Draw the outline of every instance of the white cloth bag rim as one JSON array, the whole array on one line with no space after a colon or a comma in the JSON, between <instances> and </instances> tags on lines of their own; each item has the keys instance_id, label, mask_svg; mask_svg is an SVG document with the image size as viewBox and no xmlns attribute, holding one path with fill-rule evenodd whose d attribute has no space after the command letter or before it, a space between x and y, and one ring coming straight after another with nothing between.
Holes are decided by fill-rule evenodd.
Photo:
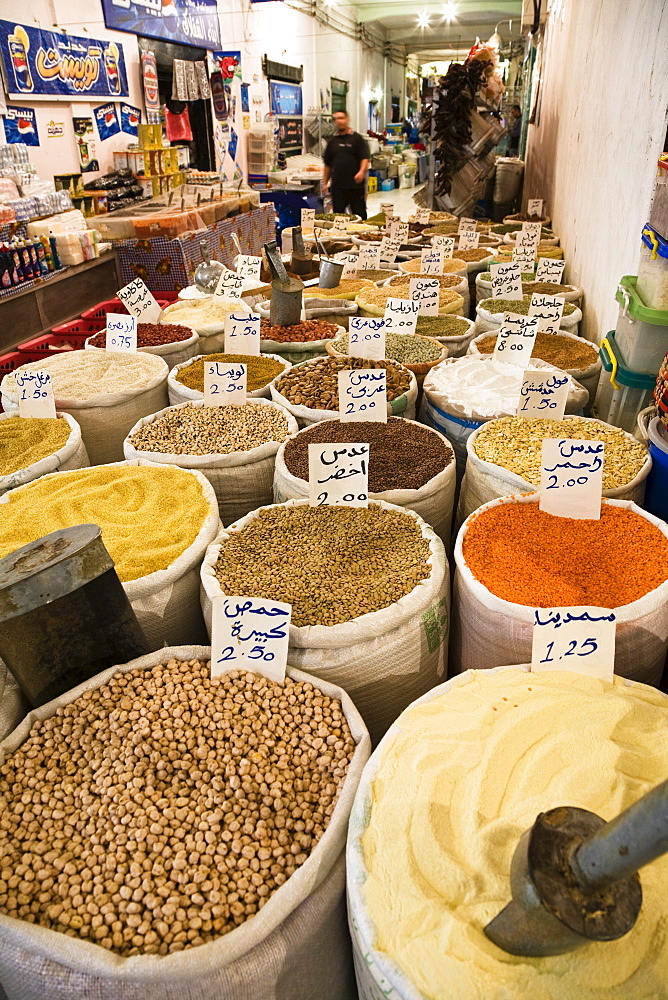
<instances>
[{"instance_id":1,"label":"white cloth bag rim","mask_svg":"<svg viewBox=\"0 0 668 1000\"><path fill-rule=\"evenodd\" d=\"M155 983L184 980L201 977L202 960L222 951L224 956L216 961L227 966L260 944L289 914L282 913L278 903L283 903L280 886L262 909L244 924L211 942L167 956L146 955L123 957L85 940L75 940L80 956L78 963L74 962L72 943L68 938L68 962L64 963L62 954L64 935L59 932L0 914L1 935L18 947L26 949L28 934L41 957L58 964L61 968L74 967L81 974L116 980L121 984L124 979ZM335 685L289 666L287 673L293 680L311 683L325 694L339 699L357 746L339 797L326 830L309 858L284 884L291 887L293 896L298 897L294 887L304 884L301 898L295 898L291 912L324 881L327 872L322 871L325 853L333 858L344 849L347 825L338 821L351 809L357 783L348 779L362 769L370 751L370 739L365 725L349 696ZM95 676L95 688L102 686L117 672L125 672L141 666L147 669L172 659L210 659L210 645L166 647L121 665L113 666ZM88 680L59 698L31 711L20 724L0 745L0 755L16 750L26 739L34 721L48 718L55 714L56 703L69 704L92 685Z\"/></svg>"},{"instance_id":2,"label":"white cloth bag rim","mask_svg":"<svg viewBox=\"0 0 668 1000\"><path fill-rule=\"evenodd\" d=\"M200 399L170 406L140 419L133 427L124 441L124 454L127 461L142 460L155 464L167 464L193 470L216 468L230 468L255 464L275 454L283 444L278 441L270 441L245 451L229 453L211 453L204 455L179 454L143 451L135 448L129 439L144 426L153 422L169 411L177 410L186 406L204 406L204 400ZM251 405L268 406L280 412L285 418L288 424L288 437L294 436L298 430L297 422L293 415L278 404L270 400L259 398L252 398L247 401Z\"/></svg>"},{"instance_id":3,"label":"white cloth bag rim","mask_svg":"<svg viewBox=\"0 0 668 1000\"><path fill-rule=\"evenodd\" d=\"M560 322L560 330L563 329L567 331L572 327L577 327L582 319L582 310L578 307L574 307L574 312L567 315L562 315ZM503 320L503 313L492 313L478 305L476 311L476 316L489 323L500 326ZM567 303L571 305L574 303Z\"/></svg>"},{"instance_id":4,"label":"white cloth bag rim","mask_svg":"<svg viewBox=\"0 0 668 1000\"><path fill-rule=\"evenodd\" d=\"M463 540L469 525L475 517L496 506L507 503L526 504L539 502L539 492L533 492L528 494L517 494L492 500L478 508L465 519L457 535L454 548L454 557L456 569L461 575L463 585L481 605L493 612L529 625L533 624L534 608L505 600L495 595L483 584L475 578L463 556ZM668 578L661 585L633 602L614 608L618 624L632 622L654 611L658 603L665 603L668 599ZM664 536L668 539L668 524L641 508L632 501L604 498L601 503L632 511L640 516L659 529Z\"/></svg>"},{"instance_id":5,"label":"white cloth bag rim","mask_svg":"<svg viewBox=\"0 0 668 1000\"><path fill-rule=\"evenodd\" d=\"M428 608L440 586L440 581L435 584L439 564L447 564L443 543L430 526L411 509L397 506L382 500L371 500L372 504L400 513L415 520L420 528L422 536L429 541L430 551L427 560L430 567L430 575L420 582L408 593L389 606L374 612L369 612L339 624L333 625L290 626L289 645L300 648L338 648L367 640L372 640L402 626L416 617L416 604ZM215 568L223 541L230 535L243 529L263 511L276 507L309 506L309 499L289 499L282 504L274 504L261 507L223 529L208 548L201 566L203 605L224 593L215 575ZM356 634L353 641L350 635L351 626L355 628ZM205 620L210 627L210 616L204 611Z\"/></svg>"},{"instance_id":6,"label":"white cloth bag rim","mask_svg":"<svg viewBox=\"0 0 668 1000\"><path fill-rule=\"evenodd\" d=\"M167 380L168 386L174 392L186 397L184 401L203 401L203 391L197 390L177 381L176 375L182 369L189 366L207 356L206 354L199 354L176 365L169 372ZM255 399L260 398L260 394L267 391L271 384L291 367L291 363L280 357L273 354L261 354L260 357L267 357L279 362L284 366L284 370L275 376L273 380L257 390L248 391L247 396ZM211 353L225 353L221 351Z\"/></svg>"},{"instance_id":7,"label":"white cloth bag rim","mask_svg":"<svg viewBox=\"0 0 668 1000\"><path fill-rule=\"evenodd\" d=\"M191 336L183 340L156 345L140 347L136 347L138 352L151 354L162 357L167 357L172 353L189 349L197 344L199 340L199 334L191 328ZM105 350L105 348L100 348L91 343L92 339L99 334L93 334L85 340L84 349L89 350Z\"/></svg>"},{"instance_id":8,"label":"white cloth bag rim","mask_svg":"<svg viewBox=\"0 0 668 1000\"><path fill-rule=\"evenodd\" d=\"M81 430L78 423L69 413L56 411L57 417L65 419L70 428L70 432L66 441L59 449L29 466L21 468L0 477L0 493L8 492L21 486L26 485L48 474L57 472L64 463L74 456L82 444ZM0 420L16 417L18 411L11 411L7 413L0 413Z\"/></svg>"},{"instance_id":9,"label":"white cloth bag rim","mask_svg":"<svg viewBox=\"0 0 668 1000\"><path fill-rule=\"evenodd\" d=\"M597 353L595 361L585 369L569 368L560 369L571 375L575 380L580 381L591 378L601 370L602 364L598 352L598 345L570 332L568 329L560 328L557 335L590 345ZM494 334L494 331L484 331L473 338L469 345L468 354L481 354L476 343Z\"/></svg>"}]
</instances>

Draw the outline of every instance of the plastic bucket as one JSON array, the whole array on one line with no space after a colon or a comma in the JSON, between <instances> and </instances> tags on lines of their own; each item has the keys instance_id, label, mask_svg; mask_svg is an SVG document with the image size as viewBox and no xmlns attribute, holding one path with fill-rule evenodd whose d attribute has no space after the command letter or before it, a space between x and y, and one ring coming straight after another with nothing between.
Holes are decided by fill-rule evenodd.
<instances>
[{"instance_id":1,"label":"plastic bucket","mask_svg":"<svg viewBox=\"0 0 668 1000\"><path fill-rule=\"evenodd\" d=\"M654 417L648 425L649 449L652 460L652 468L647 479L644 506L647 511L664 520L668 520L668 433L663 426L659 417Z\"/></svg>"}]
</instances>

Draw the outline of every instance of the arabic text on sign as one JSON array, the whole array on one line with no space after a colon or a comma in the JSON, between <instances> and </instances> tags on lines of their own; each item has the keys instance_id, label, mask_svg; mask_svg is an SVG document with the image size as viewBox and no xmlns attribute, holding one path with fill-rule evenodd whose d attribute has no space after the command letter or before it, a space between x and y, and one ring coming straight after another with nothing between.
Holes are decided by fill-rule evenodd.
<instances>
[{"instance_id":1,"label":"arabic text on sign","mask_svg":"<svg viewBox=\"0 0 668 1000\"><path fill-rule=\"evenodd\" d=\"M564 415L570 383L570 378L567 373L547 372L539 372L526 370L524 374L517 411L517 415L532 418L540 417L555 420L562 420Z\"/></svg>"},{"instance_id":2,"label":"arabic text on sign","mask_svg":"<svg viewBox=\"0 0 668 1000\"><path fill-rule=\"evenodd\" d=\"M223 271L219 279L215 291L215 295L225 296L231 298L241 298L244 280L241 276L231 271Z\"/></svg>"},{"instance_id":3,"label":"arabic text on sign","mask_svg":"<svg viewBox=\"0 0 668 1000\"><path fill-rule=\"evenodd\" d=\"M259 279L262 265L262 256L246 255L243 254L238 256L237 265L237 273L239 276L253 279Z\"/></svg>"},{"instance_id":4,"label":"arabic text on sign","mask_svg":"<svg viewBox=\"0 0 668 1000\"><path fill-rule=\"evenodd\" d=\"M500 327L493 353L494 358L523 368L528 364L534 347L537 330L537 320L528 318L519 314L505 313L503 322Z\"/></svg>"},{"instance_id":5,"label":"arabic text on sign","mask_svg":"<svg viewBox=\"0 0 668 1000\"><path fill-rule=\"evenodd\" d=\"M225 319L224 327L225 353L258 356L260 352L260 330L261 320L260 316L242 314L242 315L229 314Z\"/></svg>"},{"instance_id":6,"label":"arabic text on sign","mask_svg":"<svg viewBox=\"0 0 668 1000\"><path fill-rule=\"evenodd\" d=\"M431 244L434 249L442 249L444 259L452 259L456 240L453 236L436 235L431 237Z\"/></svg>"},{"instance_id":7,"label":"arabic text on sign","mask_svg":"<svg viewBox=\"0 0 668 1000\"><path fill-rule=\"evenodd\" d=\"M309 464L309 502L311 506L330 506L368 507L368 468L370 447L368 443L334 443L326 445L318 444L308 444Z\"/></svg>"},{"instance_id":8,"label":"arabic text on sign","mask_svg":"<svg viewBox=\"0 0 668 1000\"><path fill-rule=\"evenodd\" d=\"M398 334L415 334L420 308L418 301L394 298L389 298L386 303L384 319L386 332L389 331Z\"/></svg>"},{"instance_id":9,"label":"arabic text on sign","mask_svg":"<svg viewBox=\"0 0 668 1000\"><path fill-rule=\"evenodd\" d=\"M558 608L535 608L534 613L531 671L565 670L590 675L612 683L614 670L616 626L616 613L611 609L589 606L575 606Z\"/></svg>"},{"instance_id":10,"label":"arabic text on sign","mask_svg":"<svg viewBox=\"0 0 668 1000\"><path fill-rule=\"evenodd\" d=\"M562 278L565 267L565 261L538 257L538 264L535 276L535 281L544 281L559 284L562 282Z\"/></svg>"},{"instance_id":11,"label":"arabic text on sign","mask_svg":"<svg viewBox=\"0 0 668 1000\"><path fill-rule=\"evenodd\" d=\"M257 597L237 596L217 596L212 602L211 677L221 676L231 670L241 669L253 671L278 682L284 682L286 668L292 605Z\"/></svg>"},{"instance_id":12,"label":"arabic text on sign","mask_svg":"<svg viewBox=\"0 0 668 1000\"><path fill-rule=\"evenodd\" d=\"M234 364L219 362L204 362L204 405L209 406L233 405L240 406L244 405L246 401L247 369L246 364Z\"/></svg>"},{"instance_id":13,"label":"arabic text on sign","mask_svg":"<svg viewBox=\"0 0 668 1000\"><path fill-rule=\"evenodd\" d=\"M432 278L419 277L415 278L411 278L409 284L411 300L419 302L419 311L421 315L430 315L437 316L439 310L440 290L440 286L438 278Z\"/></svg>"},{"instance_id":14,"label":"arabic text on sign","mask_svg":"<svg viewBox=\"0 0 668 1000\"><path fill-rule=\"evenodd\" d=\"M542 444L542 456L539 506L541 510L556 516L578 519L600 519L602 484L605 447L604 442L575 439L544 438Z\"/></svg>"},{"instance_id":15,"label":"arabic text on sign","mask_svg":"<svg viewBox=\"0 0 668 1000\"><path fill-rule=\"evenodd\" d=\"M123 303L131 315L135 316L137 320L144 322L157 323L163 311L156 300L141 278L136 278L117 292L118 297Z\"/></svg>"},{"instance_id":16,"label":"arabic text on sign","mask_svg":"<svg viewBox=\"0 0 668 1000\"><path fill-rule=\"evenodd\" d=\"M137 351L137 321L136 316L110 313L106 315L106 326L105 349L109 351L133 353Z\"/></svg>"},{"instance_id":17,"label":"arabic text on sign","mask_svg":"<svg viewBox=\"0 0 668 1000\"><path fill-rule=\"evenodd\" d=\"M521 270L518 263L499 263L490 265L490 273L493 298L521 299L523 295L521 275Z\"/></svg>"},{"instance_id":18,"label":"arabic text on sign","mask_svg":"<svg viewBox=\"0 0 668 1000\"><path fill-rule=\"evenodd\" d=\"M538 319L538 331L556 335L559 331L560 324L564 309L565 301L563 297L533 293L528 315Z\"/></svg>"},{"instance_id":19,"label":"arabic text on sign","mask_svg":"<svg viewBox=\"0 0 668 1000\"><path fill-rule=\"evenodd\" d=\"M339 419L344 422L372 420L387 423L386 371L378 369L353 369L339 372L338 377Z\"/></svg>"},{"instance_id":20,"label":"arabic text on sign","mask_svg":"<svg viewBox=\"0 0 668 1000\"><path fill-rule=\"evenodd\" d=\"M19 417L24 418L56 418L55 402L51 375L46 372L37 370L24 370L18 369L14 375L19 392L18 399Z\"/></svg>"},{"instance_id":21,"label":"arabic text on sign","mask_svg":"<svg viewBox=\"0 0 668 1000\"><path fill-rule=\"evenodd\" d=\"M353 357L361 357L376 360L382 360L385 356L385 320L373 317L350 317L348 339L348 354Z\"/></svg>"}]
</instances>

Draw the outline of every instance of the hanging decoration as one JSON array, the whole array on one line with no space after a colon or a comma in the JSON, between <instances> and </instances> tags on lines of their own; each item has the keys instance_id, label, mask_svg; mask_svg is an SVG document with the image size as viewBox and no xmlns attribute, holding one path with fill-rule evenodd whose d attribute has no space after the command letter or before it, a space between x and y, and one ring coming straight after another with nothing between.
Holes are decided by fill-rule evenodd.
<instances>
[{"instance_id":1,"label":"hanging decoration","mask_svg":"<svg viewBox=\"0 0 668 1000\"><path fill-rule=\"evenodd\" d=\"M100 140L105 140L120 132L120 127L117 116L116 107L113 103L108 104L96 107L93 110Z\"/></svg>"},{"instance_id":2,"label":"hanging decoration","mask_svg":"<svg viewBox=\"0 0 668 1000\"><path fill-rule=\"evenodd\" d=\"M13 106L7 106L4 119L5 142L10 143L23 143L29 146L40 146L35 110L30 108Z\"/></svg>"},{"instance_id":3,"label":"hanging decoration","mask_svg":"<svg viewBox=\"0 0 668 1000\"><path fill-rule=\"evenodd\" d=\"M96 157L96 146L94 137L93 120L91 117L73 117L73 127L76 138L78 152L80 165L82 172L96 172L100 170L99 162Z\"/></svg>"}]
</instances>

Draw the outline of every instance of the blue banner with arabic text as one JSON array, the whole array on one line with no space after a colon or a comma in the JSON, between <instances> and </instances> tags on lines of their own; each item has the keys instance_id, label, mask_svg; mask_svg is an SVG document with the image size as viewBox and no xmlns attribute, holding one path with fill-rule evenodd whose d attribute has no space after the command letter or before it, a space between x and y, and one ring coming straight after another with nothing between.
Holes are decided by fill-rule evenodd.
<instances>
[{"instance_id":1,"label":"blue banner with arabic text","mask_svg":"<svg viewBox=\"0 0 668 1000\"><path fill-rule=\"evenodd\" d=\"M220 49L221 43L220 26L216 0L102 0L105 24L109 28L173 42L209 49Z\"/></svg>"}]
</instances>

